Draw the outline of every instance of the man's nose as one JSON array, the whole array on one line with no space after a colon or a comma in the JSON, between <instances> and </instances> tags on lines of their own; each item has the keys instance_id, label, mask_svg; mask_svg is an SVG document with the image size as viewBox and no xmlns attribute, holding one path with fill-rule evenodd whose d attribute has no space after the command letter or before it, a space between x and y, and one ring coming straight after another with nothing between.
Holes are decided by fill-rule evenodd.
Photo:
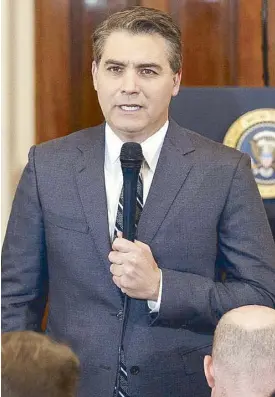
<instances>
[{"instance_id":1,"label":"man's nose","mask_svg":"<svg viewBox=\"0 0 275 397\"><path fill-rule=\"evenodd\" d=\"M135 72L136 71L127 71L123 76L121 86L121 92L124 94L130 95L131 94L139 93L138 81L138 77Z\"/></svg>"}]
</instances>

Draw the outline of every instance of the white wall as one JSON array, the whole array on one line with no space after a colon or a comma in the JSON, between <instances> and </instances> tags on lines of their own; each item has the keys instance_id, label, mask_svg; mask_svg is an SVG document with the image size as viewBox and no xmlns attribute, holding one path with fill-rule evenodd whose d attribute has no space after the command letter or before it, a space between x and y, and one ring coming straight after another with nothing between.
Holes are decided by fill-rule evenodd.
<instances>
[{"instance_id":1,"label":"white wall","mask_svg":"<svg viewBox=\"0 0 275 397\"><path fill-rule=\"evenodd\" d=\"M1 194L2 198L1 203L1 241L3 241L14 192L23 169L27 161L27 156L30 146L34 144L35 140L35 98L34 85L35 81L34 48L35 41L34 30L34 0L2 0L1 5L1 9L2 13L1 17L2 49L2 71L1 75L2 87L2 91L1 95L2 99L1 110L2 114L1 171Z\"/></svg>"}]
</instances>

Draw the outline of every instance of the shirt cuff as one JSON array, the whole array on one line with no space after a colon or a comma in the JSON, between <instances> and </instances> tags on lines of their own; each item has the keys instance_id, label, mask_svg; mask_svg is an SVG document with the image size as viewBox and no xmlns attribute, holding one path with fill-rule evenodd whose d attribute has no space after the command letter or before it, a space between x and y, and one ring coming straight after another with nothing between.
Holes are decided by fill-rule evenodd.
<instances>
[{"instance_id":1,"label":"shirt cuff","mask_svg":"<svg viewBox=\"0 0 275 397\"><path fill-rule=\"evenodd\" d=\"M159 312L160 308L162 293L162 272L160 269L160 282L159 293L157 301L147 300L147 302L149 309L151 309L150 313L155 313Z\"/></svg>"}]
</instances>

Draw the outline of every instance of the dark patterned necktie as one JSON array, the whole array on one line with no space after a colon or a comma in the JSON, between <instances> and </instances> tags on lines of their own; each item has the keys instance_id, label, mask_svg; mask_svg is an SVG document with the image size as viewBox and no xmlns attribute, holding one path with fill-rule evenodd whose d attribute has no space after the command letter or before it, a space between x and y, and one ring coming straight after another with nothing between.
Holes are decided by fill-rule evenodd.
<instances>
[{"instance_id":1,"label":"dark patterned necktie","mask_svg":"<svg viewBox=\"0 0 275 397\"><path fill-rule=\"evenodd\" d=\"M142 178L140 173L138 177L137 188L137 193L136 208L135 229L137 229L137 227L141 214L143 206L143 183ZM116 219L114 235L114 240L117 236L118 231L122 232L123 230L123 188L122 188L119 200Z\"/></svg>"},{"instance_id":2,"label":"dark patterned necktie","mask_svg":"<svg viewBox=\"0 0 275 397\"><path fill-rule=\"evenodd\" d=\"M121 350L119 369L119 386L118 395L121 397L129 397L127 376L127 372L125 356L123 347L122 345ZM136 213L135 224L135 228L136 230L139 221L143 206L143 183L142 178L140 173L138 177L137 188ZM115 227L114 235L114 239L116 238L119 231L123 233L123 186L122 188L119 200L116 220ZM116 389L113 394L116 395Z\"/></svg>"}]
</instances>

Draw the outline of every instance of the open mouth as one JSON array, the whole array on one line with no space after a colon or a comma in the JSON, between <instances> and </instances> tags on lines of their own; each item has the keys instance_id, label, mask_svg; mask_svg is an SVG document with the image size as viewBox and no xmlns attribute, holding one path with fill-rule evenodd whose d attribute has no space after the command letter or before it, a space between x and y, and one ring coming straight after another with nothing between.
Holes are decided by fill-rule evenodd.
<instances>
[{"instance_id":1,"label":"open mouth","mask_svg":"<svg viewBox=\"0 0 275 397\"><path fill-rule=\"evenodd\" d=\"M124 111L129 112L134 112L140 110L142 107L138 105L134 105L136 104L132 105L120 105L119 108Z\"/></svg>"}]
</instances>

